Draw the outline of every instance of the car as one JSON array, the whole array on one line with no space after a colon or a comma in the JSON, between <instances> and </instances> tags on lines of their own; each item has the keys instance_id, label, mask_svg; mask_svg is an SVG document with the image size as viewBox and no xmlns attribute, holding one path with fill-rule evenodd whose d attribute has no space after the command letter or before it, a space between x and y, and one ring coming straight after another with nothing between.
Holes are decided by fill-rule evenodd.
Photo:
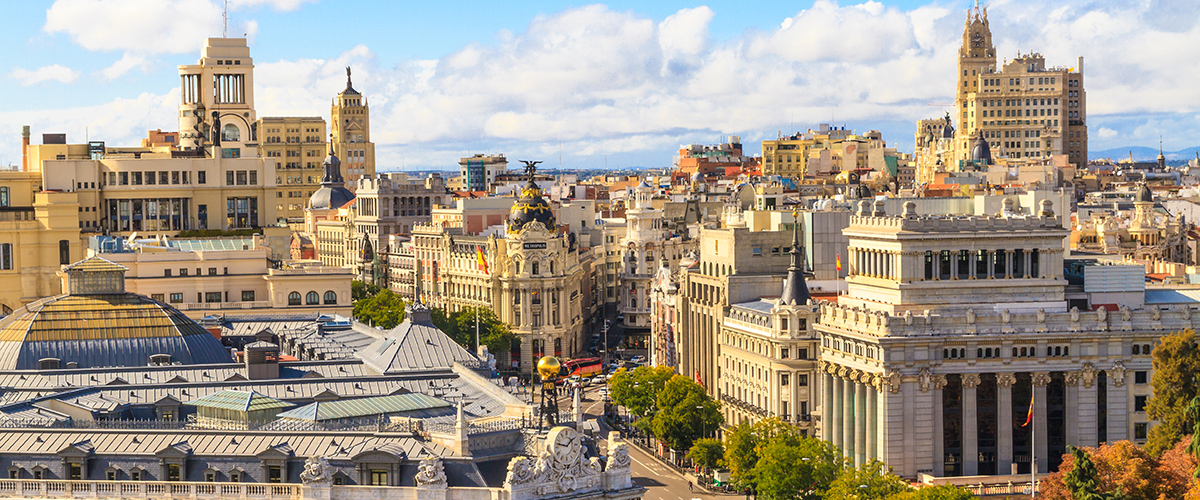
<instances>
[{"instance_id":1,"label":"car","mask_svg":"<svg viewBox=\"0 0 1200 500\"><path fill-rule=\"evenodd\" d=\"M643 364L646 360L645 356L637 355L638 356L633 356L630 360L632 363L637 364Z\"/></svg>"},{"instance_id":2,"label":"car","mask_svg":"<svg viewBox=\"0 0 1200 500\"><path fill-rule=\"evenodd\" d=\"M591 381L591 379L584 377L580 379L578 383L579 387L586 387L590 385Z\"/></svg>"}]
</instances>

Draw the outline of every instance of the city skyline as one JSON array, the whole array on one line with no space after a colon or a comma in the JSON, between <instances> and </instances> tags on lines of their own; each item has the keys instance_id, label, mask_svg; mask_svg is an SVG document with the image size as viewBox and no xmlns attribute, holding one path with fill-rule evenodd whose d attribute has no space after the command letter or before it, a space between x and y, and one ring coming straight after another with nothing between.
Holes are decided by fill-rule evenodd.
<instances>
[{"instance_id":1,"label":"city skyline","mask_svg":"<svg viewBox=\"0 0 1200 500\"><path fill-rule=\"evenodd\" d=\"M355 83L373 105L379 169L451 168L464 153L485 152L546 159L550 167L573 168L666 167L680 143L716 143L725 135L741 135L748 154L759 154L761 140L827 123L859 130L879 129L889 144L911 153L915 119L942 116L953 99L954 71L964 15L972 2L806 3L801 5L663 4L644 6L620 2L573 7L546 1L492 13L486 4L459 4L453 12L432 7L366 3L349 5L300 0L230 1L228 36L247 35L256 65L259 116L325 116L330 97L344 85L344 65L353 66ZM111 145L133 145L151 129L174 130L179 96L176 65L194 63L205 38L222 35L221 2L202 0L164 2L60 0L49 7L14 6L15 29L3 36L15 51L0 83L12 99L0 113L0 164L20 164L20 125L32 125L34 134L66 132L70 141L105 140ZM1171 62L1186 59L1200 40L1192 3L1162 1L1132 7L1109 1L1063 6L1001 0L989 6L999 59L1040 51L1051 65L1072 66L1080 54L1085 58L1092 150L1157 145L1160 135L1167 151L1194 146L1200 93L1189 85L1200 70Z\"/></svg>"}]
</instances>

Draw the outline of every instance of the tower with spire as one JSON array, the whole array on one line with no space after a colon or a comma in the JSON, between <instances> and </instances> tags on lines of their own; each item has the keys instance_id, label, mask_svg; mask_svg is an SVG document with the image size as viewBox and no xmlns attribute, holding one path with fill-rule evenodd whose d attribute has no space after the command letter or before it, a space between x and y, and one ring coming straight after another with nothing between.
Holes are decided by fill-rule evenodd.
<instances>
[{"instance_id":1,"label":"tower with spire","mask_svg":"<svg viewBox=\"0 0 1200 500\"><path fill-rule=\"evenodd\" d=\"M811 297L805 280L804 271L805 267L798 237L799 218L797 209L793 209L793 240L790 253L791 261L780 298L779 305L794 306L807 305Z\"/></svg>"},{"instance_id":2,"label":"tower with spire","mask_svg":"<svg viewBox=\"0 0 1200 500\"><path fill-rule=\"evenodd\" d=\"M375 174L375 146L371 141L369 108L366 97L353 87L351 67L346 66L346 88L337 95L332 102L330 127L332 134L331 144L334 152L342 161L342 176L350 182L350 188L354 188L358 179Z\"/></svg>"}]
</instances>

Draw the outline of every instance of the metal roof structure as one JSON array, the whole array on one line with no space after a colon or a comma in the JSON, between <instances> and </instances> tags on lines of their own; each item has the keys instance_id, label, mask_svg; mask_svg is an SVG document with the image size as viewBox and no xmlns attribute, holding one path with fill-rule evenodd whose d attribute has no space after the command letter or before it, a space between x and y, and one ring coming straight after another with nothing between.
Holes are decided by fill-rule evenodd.
<instances>
[{"instance_id":1,"label":"metal roof structure","mask_svg":"<svg viewBox=\"0 0 1200 500\"><path fill-rule=\"evenodd\" d=\"M469 366L478 365L478 359L459 345L431 323L421 321L413 322L413 315L410 311L404 322L387 332L384 337L376 340L356 354L366 365L382 374L389 374L409 371L451 367L456 362Z\"/></svg>"},{"instance_id":2,"label":"metal roof structure","mask_svg":"<svg viewBox=\"0 0 1200 500\"><path fill-rule=\"evenodd\" d=\"M168 246L178 248L182 251L188 252L197 251L242 250L255 248L254 238L225 238L220 239L181 240L173 239L168 241Z\"/></svg>"},{"instance_id":3,"label":"metal roof structure","mask_svg":"<svg viewBox=\"0 0 1200 500\"><path fill-rule=\"evenodd\" d=\"M128 268L97 256L94 256L63 267L64 271L101 272L123 272L128 271Z\"/></svg>"},{"instance_id":4,"label":"metal roof structure","mask_svg":"<svg viewBox=\"0 0 1200 500\"><path fill-rule=\"evenodd\" d=\"M447 401L418 393L404 394L343 400L320 401L278 414L277 418L286 418L310 421L326 421L368 416L416 412L434 409L448 409L453 406Z\"/></svg>"},{"instance_id":5,"label":"metal roof structure","mask_svg":"<svg viewBox=\"0 0 1200 500\"><path fill-rule=\"evenodd\" d=\"M207 364L231 361L230 355L215 337L176 309L143 296L126 293L97 295L63 295L28 305L29 311L0 323L0 369L37 369L39 359L56 358L63 364L74 361L81 368L103 366L146 366L152 354L169 354L172 362L187 364ZM103 266L89 258L78 265Z\"/></svg>"},{"instance_id":6,"label":"metal roof structure","mask_svg":"<svg viewBox=\"0 0 1200 500\"><path fill-rule=\"evenodd\" d=\"M232 410L244 412L254 412L280 408L291 408L296 405L268 397L253 391L226 390L217 392L189 401L188 404L198 407Z\"/></svg>"},{"instance_id":7,"label":"metal roof structure","mask_svg":"<svg viewBox=\"0 0 1200 500\"><path fill-rule=\"evenodd\" d=\"M152 366L133 368L119 367L61 370L40 370L0 371L0 386L13 389L41 391L92 386L119 385L160 385L172 380L181 379L185 381L205 383L226 381L235 375L244 375L245 365L228 362L211 365L186 365ZM302 361L280 363L280 378L296 378L315 373L325 378L340 377L361 377L369 374L369 370L357 359L339 361ZM10 391L0 396L0 399L14 393Z\"/></svg>"}]
</instances>

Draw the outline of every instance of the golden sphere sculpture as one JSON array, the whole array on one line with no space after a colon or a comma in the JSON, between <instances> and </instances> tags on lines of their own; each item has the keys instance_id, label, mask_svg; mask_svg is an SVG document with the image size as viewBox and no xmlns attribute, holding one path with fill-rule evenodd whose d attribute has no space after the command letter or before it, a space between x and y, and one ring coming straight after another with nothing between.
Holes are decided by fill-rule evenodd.
<instances>
[{"instance_id":1,"label":"golden sphere sculpture","mask_svg":"<svg viewBox=\"0 0 1200 500\"><path fill-rule=\"evenodd\" d=\"M546 356L539 359L537 363L537 371L543 380L551 380L556 378L560 375L561 363L558 358L551 356Z\"/></svg>"}]
</instances>

